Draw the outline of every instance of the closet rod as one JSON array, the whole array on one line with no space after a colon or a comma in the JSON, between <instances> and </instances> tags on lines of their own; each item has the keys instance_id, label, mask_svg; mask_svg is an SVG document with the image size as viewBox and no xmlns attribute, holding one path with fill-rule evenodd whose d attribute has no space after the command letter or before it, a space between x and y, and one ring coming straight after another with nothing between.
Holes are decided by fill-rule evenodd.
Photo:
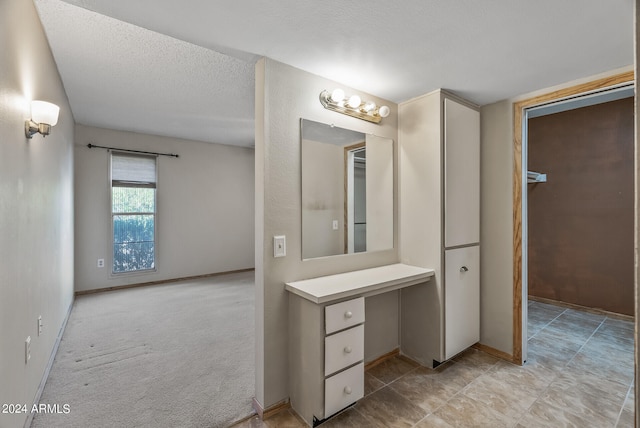
<instances>
[{"instance_id":1,"label":"closet rod","mask_svg":"<svg viewBox=\"0 0 640 428\"><path fill-rule=\"evenodd\" d=\"M145 154L160 156L165 156L178 158L179 156L178 154L166 153L151 152L147 151L143 151L128 149L123 149L119 148L102 146L96 145L90 143L86 145L89 148L100 148L108 150L114 150L124 152L134 153Z\"/></svg>"},{"instance_id":2,"label":"closet rod","mask_svg":"<svg viewBox=\"0 0 640 428\"><path fill-rule=\"evenodd\" d=\"M547 174L544 174L532 171L527 171L527 183L534 183L547 182Z\"/></svg>"}]
</instances>

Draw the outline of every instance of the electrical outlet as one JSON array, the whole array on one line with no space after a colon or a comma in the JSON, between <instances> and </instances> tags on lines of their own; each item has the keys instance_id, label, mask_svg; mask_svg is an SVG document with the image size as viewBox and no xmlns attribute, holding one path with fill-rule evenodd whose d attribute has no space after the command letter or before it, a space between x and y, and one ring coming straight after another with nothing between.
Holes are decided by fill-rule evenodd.
<instances>
[{"instance_id":1,"label":"electrical outlet","mask_svg":"<svg viewBox=\"0 0 640 428\"><path fill-rule=\"evenodd\" d=\"M38 318L38 336L40 336L42 334L43 326L42 316L40 315Z\"/></svg>"},{"instance_id":2,"label":"electrical outlet","mask_svg":"<svg viewBox=\"0 0 640 428\"><path fill-rule=\"evenodd\" d=\"M101 258L102 259L97 259L97 267L99 268L103 268L105 263L105 260Z\"/></svg>"},{"instance_id":3,"label":"electrical outlet","mask_svg":"<svg viewBox=\"0 0 640 428\"><path fill-rule=\"evenodd\" d=\"M25 364L27 364L30 359L31 355L30 356L31 347L30 349L31 342L31 338L29 335L26 339L25 344Z\"/></svg>"}]
</instances>

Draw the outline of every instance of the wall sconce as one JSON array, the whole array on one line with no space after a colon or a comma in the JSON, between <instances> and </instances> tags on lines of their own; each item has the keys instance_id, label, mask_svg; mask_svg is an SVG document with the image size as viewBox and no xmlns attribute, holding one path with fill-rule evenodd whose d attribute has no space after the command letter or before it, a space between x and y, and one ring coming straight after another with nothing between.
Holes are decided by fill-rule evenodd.
<instances>
[{"instance_id":1,"label":"wall sconce","mask_svg":"<svg viewBox=\"0 0 640 428\"><path fill-rule=\"evenodd\" d=\"M27 138L30 140L35 133L39 133L43 135L43 137L50 134L51 127L57 124L59 112L59 107L55 104L43 101L35 100L31 102L31 119L25 121L25 133Z\"/></svg>"},{"instance_id":2,"label":"wall sconce","mask_svg":"<svg viewBox=\"0 0 640 428\"><path fill-rule=\"evenodd\" d=\"M347 98L342 89L335 89L330 94L327 90L323 90L320 94L319 99L324 108L354 117L375 123L379 123L383 117L387 117L390 113L390 109L387 105L378 107L374 102L366 101L362 101L358 95L353 95Z\"/></svg>"}]
</instances>

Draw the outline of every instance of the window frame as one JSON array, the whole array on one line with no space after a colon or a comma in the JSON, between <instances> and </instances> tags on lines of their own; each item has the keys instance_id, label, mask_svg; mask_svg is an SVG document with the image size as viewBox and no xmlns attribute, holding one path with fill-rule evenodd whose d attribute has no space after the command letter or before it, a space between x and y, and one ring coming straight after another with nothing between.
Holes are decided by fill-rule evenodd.
<instances>
[{"instance_id":1,"label":"window frame","mask_svg":"<svg viewBox=\"0 0 640 428\"><path fill-rule=\"evenodd\" d=\"M113 156L141 156L124 151L110 150L108 174L109 196L109 253L109 277L114 278L126 276L130 276L143 275L158 272L159 253L158 248L158 190L159 186L158 165L159 156L149 155L142 155L142 157L155 157L155 183L154 202L155 212L117 213L113 212L113 161ZM153 237L154 241L154 267L149 269L142 269L120 272L114 272L114 249L115 245L114 238L114 215L154 215L154 232Z\"/></svg>"}]
</instances>

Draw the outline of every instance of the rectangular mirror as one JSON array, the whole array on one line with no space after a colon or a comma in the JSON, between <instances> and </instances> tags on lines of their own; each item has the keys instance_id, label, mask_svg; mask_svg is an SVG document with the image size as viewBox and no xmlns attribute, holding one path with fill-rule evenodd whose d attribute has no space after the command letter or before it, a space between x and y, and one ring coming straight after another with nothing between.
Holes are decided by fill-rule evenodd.
<instances>
[{"instance_id":1,"label":"rectangular mirror","mask_svg":"<svg viewBox=\"0 0 640 428\"><path fill-rule=\"evenodd\" d=\"M329 125L301 118L302 220L302 258L307 259L336 255L393 249L394 177L394 161L393 140Z\"/></svg>"}]
</instances>

